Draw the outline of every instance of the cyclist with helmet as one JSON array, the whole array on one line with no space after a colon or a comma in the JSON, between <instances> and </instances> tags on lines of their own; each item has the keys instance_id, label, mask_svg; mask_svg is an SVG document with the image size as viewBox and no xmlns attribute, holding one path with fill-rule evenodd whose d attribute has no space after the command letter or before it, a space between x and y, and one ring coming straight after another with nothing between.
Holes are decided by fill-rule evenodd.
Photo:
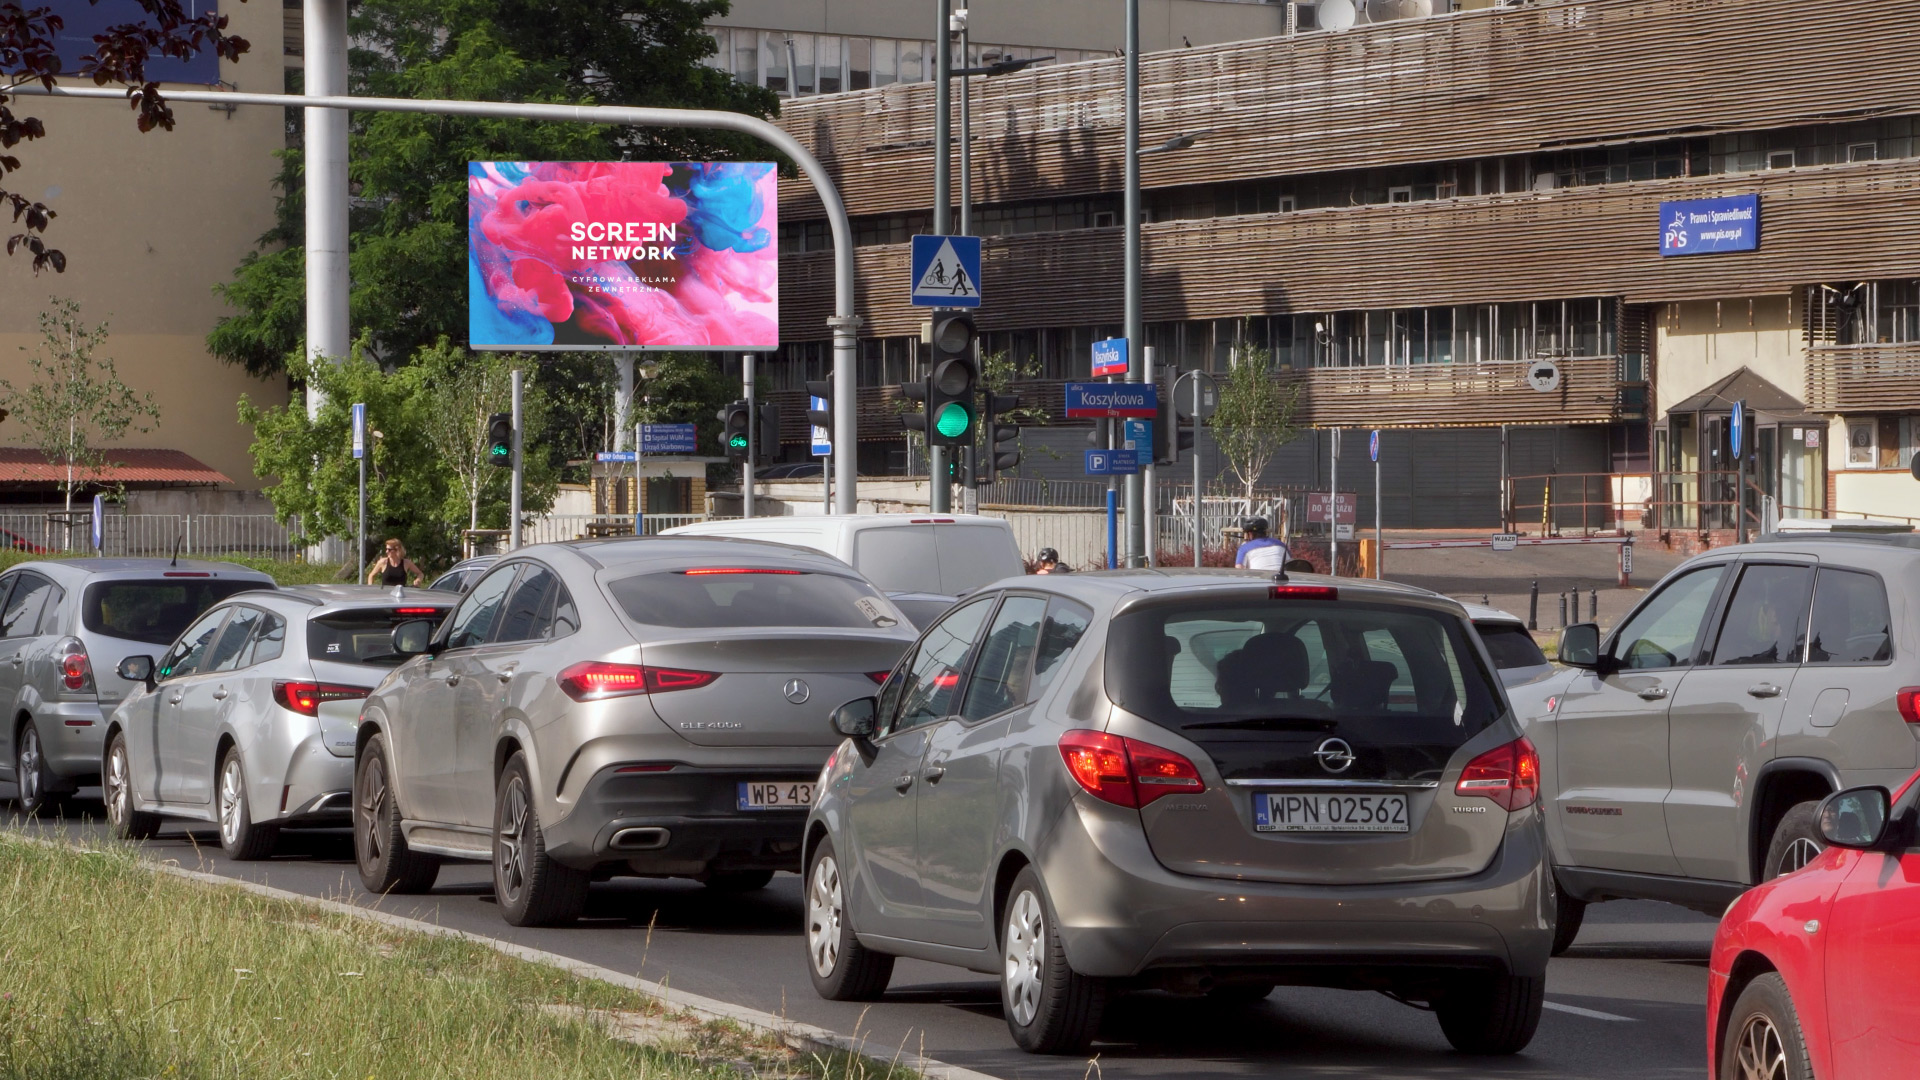
<instances>
[{"instance_id":1,"label":"cyclist with helmet","mask_svg":"<svg viewBox=\"0 0 1920 1080\"><path fill-rule=\"evenodd\" d=\"M1057 550L1050 547L1046 547L1037 552L1035 574L1069 573L1071 568L1060 565Z\"/></svg>"},{"instance_id":2,"label":"cyclist with helmet","mask_svg":"<svg viewBox=\"0 0 1920 1080\"><path fill-rule=\"evenodd\" d=\"M1280 572L1290 558L1290 552L1286 544L1269 536L1269 526L1266 518L1257 516L1244 519L1240 525L1247 538L1239 547L1236 554L1235 567L1272 572Z\"/></svg>"}]
</instances>

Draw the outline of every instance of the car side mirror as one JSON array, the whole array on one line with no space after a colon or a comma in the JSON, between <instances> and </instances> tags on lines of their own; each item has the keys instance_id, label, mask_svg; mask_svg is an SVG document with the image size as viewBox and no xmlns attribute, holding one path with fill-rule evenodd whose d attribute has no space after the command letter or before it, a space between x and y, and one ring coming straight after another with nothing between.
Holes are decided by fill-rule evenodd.
<instances>
[{"instance_id":1,"label":"car side mirror","mask_svg":"<svg viewBox=\"0 0 1920 1080\"><path fill-rule=\"evenodd\" d=\"M870 739L875 732L877 719L877 698L865 697L844 703L832 712L831 721L833 729L842 736L858 740Z\"/></svg>"},{"instance_id":2,"label":"car side mirror","mask_svg":"<svg viewBox=\"0 0 1920 1080\"><path fill-rule=\"evenodd\" d=\"M435 624L428 620L411 620L394 626L391 635L391 647L395 655L410 657L430 652Z\"/></svg>"},{"instance_id":3,"label":"car side mirror","mask_svg":"<svg viewBox=\"0 0 1920 1080\"><path fill-rule=\"evenodd\" d=\"M151 656L143 655L123 657L116 669L116 675L125 681L143 683L151 690L154 684L154 661Z\"/></svg>"},{"instance_id":4,"label":"car side mirror","mask_svg":"<svg viewBox=\"0 0 1920 1080\"><path fill-rule=\"evenodd\" d=\"M1597 670L1601 667L1600 644L1601 638L1598 625L1594 623L1579 623L1565 627L1561 635L1557 658L1562 665L1587 670Z\"/></svg>"},{"instance_id":5,"label":"car side mirror","mask_svg":"<svg viewBox=\"0 0 1920 1080\"><path fill-rule=\"evenodd\" d=\"M1816 828L1823 840L1830 846L1858 849L1870 848L1878 844L1887 829L1891 802L1889 793L1882 787L1859 787L1841 791L1828 796L1819 805L1816 811Z\"/></svg>"}]
</instances>

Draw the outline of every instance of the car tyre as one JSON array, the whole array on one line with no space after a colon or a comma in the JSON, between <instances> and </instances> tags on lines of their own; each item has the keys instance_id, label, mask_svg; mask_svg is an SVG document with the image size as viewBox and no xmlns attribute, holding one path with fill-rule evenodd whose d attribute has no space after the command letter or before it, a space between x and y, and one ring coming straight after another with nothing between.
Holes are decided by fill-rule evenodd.
<instances>
[{"instance_id":1,"label":"car tyre","mask_svg":"<svg viewBox=\"0 0 1920 1080\"><path fill-rule=\"evenodd\" d=\"M1764 863L1762 882L1797 870L1812 862L1824 850L1825 844L1817 829L1817 815L1818 801L1805 801L1790 808L1775 828Z\"/></svg>"},{"instance_id":2,"label":"car tyre","mask_svg":"<svg viewBox=\"0 0 1920 1080\"><path fill-rule=\"evenodd\" d=\"M1556 883L1555 888L1556 921L1551 949L1551 956L1561 956L1574 942L1583 923L1587 902L1574 898Z\"/></svg>"},{"instance_id":3,"label":"car tyre","mask_svg":"<svg viewBox=\"0 0 1920 1080\"><path fill-rule=\"evenodd\" d=\"M556 863L547 852L524 754L516 752L509 760L497 783L493 849L493 875L497 904L507 923L517 926L556 926L572 923L585 909L591 873Z\"/></svg>"},{"instance_id":4,"label":"car tyre","mask_svg":"<svg viewBox=\"0 0 1920 1080\"><path fill-rule=\"evenodd\" d=\"M131 781L130 760L124 732L116 730L109 742L102 771L102 793L112 835L119 840L144 840L156 836L163 820L159 815L139 811L134 808L135 800Z\"/></svg>"},{"instance_id":5,"label":"car tyre","mask_svg":"<svg viewBox=\"0 0 1920 1080\"><path fill-rule=\"evenodd\" d=\"M1107 981L1073 972L1067 961L1057 919L1041 887L1039 876L1031 866L1022 869L1009 890L1001 927L1003 1009L1010 1032L1021 1049L1038 1054L1070 1054L1084 1050L1096 1036L1108 996Z\"/></svg>"},{"instance_id":6,"label":"car tyre","mask_svg":"<svg viewBox=\"0 0 1920 1080\"><path fill-rule=\"evenodd\" d=\"M436 857L410 851L401 828L401 817L389 783L390 772L383 737L376 734L363 746L355 773L353 793L353 820L356 863L363 887L375 895L424 893L431 889L439 871L439 861Z\"/></svg>"},{"instance_id":7,"label":"car tyre","mask_svg":"<svg viewBox=\"0 0 1920 1080\"><path fill-rule=\"evenodd\" d=\"M278 826L256 823L252 818L243 762L238 746L228 748L220 763L216 793L219 829L222 847L230 858L236 861L254 861L269 858L278 842Z\"/></svg>"},{"instance_id":8,"label":"car tyre","mask_svg":"<svg viewBox=\"0 0 1920 1080\"><path fill-rule=\"evenodd\" d=\"M1751 981L1735 1000L1723 1038L1719 1058L1718 1080L1811 1080L1813 1074L1801 1027L1784 980L1777 973L1768 972Z\"/></svg>"},{"instance_id":9,"label":"car tyre","mask_svg":"<svg viewBox=\"0 0 1920 1080\"><path fill-rule=\"evenodd\" d=\"M823 838L811 854L805 877L806 915L806 941L809 974L818 995L830 1001L873 1001L887 990L896 957L869 949L858 941L847 904L848 885L844 880L831 841Z\"/></svg>"},{"instance_id":10,"label":"car tyre","mask_svg":"<svg viewBox=\"0 0 1920 1080\"><path fill-rule=\"evenodd\" d=\"M754 870L726 872L709 874L703 881L704 886L710 890L723 893L741 893L753 891L766 887L772 881L774 870Z\"/></svg>"},{"instance_id":11,"label":"car tyre","mask_svg":"<svg viewBox=\"0 0 1920 1080\"><path fill-rule=\"evenodd\" d=\"M23 816L32 817L45 810L57 810L64 800L64 793L57 790L61 784L61 779L51 772L47 764L43 745L34 721L29 719L22 726L15 741L17 806Z\"/></svg>"},{"instance_id":12,"label":"car tyre","mask_svg":"<svg viewBox=\"0 0 1920 1080\"><path fill-rule=\"evenodd\" d=\"M1501 975L1462 978L1445 994L1431 1001L1444 1035L1455 1048L1466 1053L1492 1055L1515 1054L1526 1047L1535 1034L1544 1006L1544 977Z\"/></svg>"}]
</instances>

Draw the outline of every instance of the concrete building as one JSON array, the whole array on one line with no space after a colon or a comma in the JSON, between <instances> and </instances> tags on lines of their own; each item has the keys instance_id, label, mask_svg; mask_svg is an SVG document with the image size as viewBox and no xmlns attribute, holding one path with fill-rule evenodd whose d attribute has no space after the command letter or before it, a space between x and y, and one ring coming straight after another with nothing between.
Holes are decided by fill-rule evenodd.
<instances>
[{"instance_id":1,"label":"concrete building","mask_svg":"<svg viewBox=\"0 0 1920 1080\"><path fill-rule=\"evenodd\" d=\"M1920 440L1920 256L1910 238L1920 199L1920 72L1905 54L1910 13L1892 0L1823 7L1782 0L1706 6L1683 0L1545 2L1152 53L1142 58L1142 146L1198 133L1192 148L1143 158L1146 339L1161 363L1221 372L1252 348L1269 350L1278 377L1300 387L1299 421L1317 430L1275 458L1267 483L1325 488L1332 429L1348 429L1340 485L1360 491L1362 521L1373 516L1364 431L1383 429L1383 515L1390 526L1648 527L1685 546L1718 540L1733 526L1737 473L1728 431L1733 397L1749 402L1745 507L1751 521L1770 496L1785 514L1866 513L1920 518L1920 485L1906 472ZM1021 391L1060 414L1060 384L1087 375L1091 341L1120 333L1122 61L1099 58L973 82L975 230L985 235L983 346L1040 371ZM915 376L923 311L907 306L907 236L928 230L932 167L933 87L916 83L788 101L781 120L840 177L859 243L863 472L901 472L908 462L889 385ZM826 370L831 262L817 202L797 183L783 191L783 348L760 382L789 391ZM1673 204L1724 198L1757 208L1757 247L1698 255L1666 247ZM1027 452L1026 474L1078 476L1084 431L1055 425L1034 434L1056 454ZM1545 360L1555 372L1535 390L1527 375Z\"/></svg>"},{"instance_id":2,"label":"concrete building","mask_svg":"<svg viewBox=\"0 0 1920 1080\"><path fill-rule=\"evenodd\" d=\"M151 432L129 434L125 446L186 455L197 484L218 475L221 490L258 491L249 450L254 432L237 421L236 402L243 393L259 404L283 404L289 397L285 378L260 380L207 354L204 339L219 317L231 311L212 293L274 222L276 152L287 144L280 111L175 104L176 129L140 134L124 103L30 98L16 99L14 111L42 117L49 136L14 149L24 166L9 178L21 193L41 199L58 214L46 240L68 256L66 273L33 273L27 257L0 258L0 376L18 386L28 381L27 352L39 344L38 316L56 296L78 301L85 322L110 324L107 347L123 382L153 395L162 417ZM279 92L283 87L283 11L273 0L221 5L233 31L253 46L236 64L205 57L189 68L155 66L166 87L219 83L247 91ZM65 14L73 56L87 51L88 19L111 21L107 4L97 13L77 3ZM0 500L14 503L58 501L0 464ZM268 512L263 499L209 499L203 493L195 499L200 509ZM24 445L16 420L0 423L0 448Z\"/></svg>"}]
</instances>

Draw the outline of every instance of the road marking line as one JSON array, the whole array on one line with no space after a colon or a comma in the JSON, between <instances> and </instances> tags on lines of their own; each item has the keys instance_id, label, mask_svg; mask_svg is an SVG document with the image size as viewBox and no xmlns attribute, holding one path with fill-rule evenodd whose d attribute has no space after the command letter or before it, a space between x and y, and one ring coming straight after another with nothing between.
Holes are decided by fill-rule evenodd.
<instances>
[{"instance_id":1,"label":"road marking line","mask_svg":"<svg viewBox=\"0 0 1920 1080\"><path fill-rule=\"evenodd\" d=\"M560 969L579 977L611 983L655 998L672 1007L709 1020L724 1020L771 1034L798 1050L819 1054L842 1051L881 1061L888 1060L868 1047L865 1037L851 1037L754 1009L695 994L565 956L474 933L338 901L324 899L221 875L185 869L174 863L158 861L142 856L142 860L158 872L209 885L236 887L262 897L304 904L404 930L474 942L511 957ZM929 1080L1001 1080L994 1076L903 1051L889 1059ZM60 841L19 833L7 834L29 842L83 851Z\"/></svg>"},{"instance_id":2,"label":"road marking line","mask_svg":"<svg viewBox=\"0 0 1920 1080\"><path fill-rule=\"evenodd\" d=\"M1598 1020L1621 1022L1636 1022L1636 1018L1552 1002L1544 1002L1545 1009Z\"/></svg>"}]
</instances>

